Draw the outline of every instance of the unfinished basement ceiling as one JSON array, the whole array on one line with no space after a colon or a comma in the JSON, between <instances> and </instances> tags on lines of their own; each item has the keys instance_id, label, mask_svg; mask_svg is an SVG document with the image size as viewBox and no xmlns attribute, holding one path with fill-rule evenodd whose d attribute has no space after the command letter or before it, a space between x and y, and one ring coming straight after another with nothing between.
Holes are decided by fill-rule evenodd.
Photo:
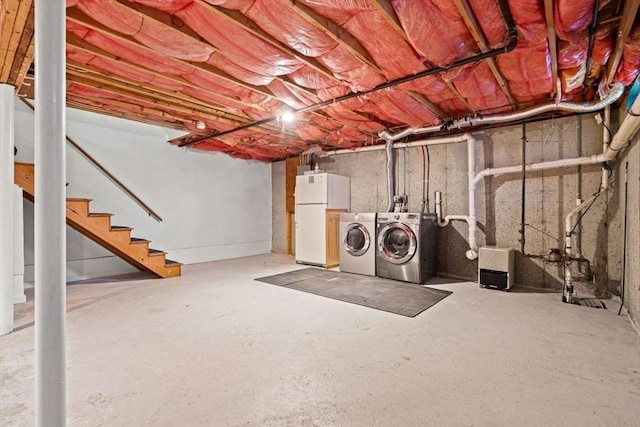
<instances>
[{"instance_id":1,"label":"unfinished basement ceiling","mask_svg":"<svg viewBox=\"0 0 640 427\"><path fill-rule=\"evenodd\" d=\"M637 19L639 0L191 0L67 0L67 102L72 107L160 125L191 132L188 136L172 141L175 145L226 153L234 157L271 161L293 156L318 145L327 150L383 143L377 135L381 130L446 124L451 120L511 112L562 100L582 102L595 100L614 81L629 86L636 79L640 62L640 24ZM15 85L20 96L33 96L33 0L0 0L1 51L4 55L0 81ZM280 116L286 110L297 112L295 122L285 123Z\"/></svg>"}]
</instances>

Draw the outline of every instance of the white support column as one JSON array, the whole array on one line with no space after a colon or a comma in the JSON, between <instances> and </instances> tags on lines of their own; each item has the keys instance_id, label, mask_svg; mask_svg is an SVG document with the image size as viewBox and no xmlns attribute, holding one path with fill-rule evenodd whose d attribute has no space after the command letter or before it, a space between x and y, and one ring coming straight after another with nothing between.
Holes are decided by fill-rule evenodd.
<instances>
[{"instance_id":1,"label":"white support column","mask_svg":"<svg viewBox=\"0 0 640 427\"><path fill-rule=\"evenodd\" d=\"M14 242L13 259L14 263L13 270L14 304L26 302L26 297L24 291L24 273L25 269L24 262L24 232L23 209L23 190L14 184Z\"/></svg>"},{"instance_id":2,"label":"white support column","mask_svg":"<svg viewBox=\"0 0 640 427\"><path fill-rule=\"evenodd\" d=\"M6 84L0 84L0 213L0 336L12 332L14 323L13 296L13 249L14 181L14 87Z\"/></svg>"},{"instance_id":3,"label":"white support column","mask_svg":"<svg viewBox=\"0 0 640 427\"><path fill-rule=\"evenodd\" d=\"M35 0L35 55L38 63L35 74L35 179L34 254L35 280L36 390L36 427L58 427L66 425L66 333L65 322L66 272L65 263L66 253L65 230L65 68L65 1Z\"/></svg>"}]
</instances>

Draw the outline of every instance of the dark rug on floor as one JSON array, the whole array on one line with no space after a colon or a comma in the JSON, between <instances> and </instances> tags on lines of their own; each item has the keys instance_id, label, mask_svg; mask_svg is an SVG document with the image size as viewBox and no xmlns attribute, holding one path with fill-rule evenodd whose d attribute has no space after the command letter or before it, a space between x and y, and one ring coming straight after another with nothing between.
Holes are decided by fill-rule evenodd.
<instances>
[{"instance_id":1,"label":"dark rug on floor","mask_svg":"<svg viewBox=\"0 0 640 427\"><path fill-rule=\"evenodd\" d=\"M306 268L285 273L254 279L262 282L306 292L334 299L410 317L414 317L448 296L451 292L393 280L315 268Z\"/></svg>"}]
</instances>

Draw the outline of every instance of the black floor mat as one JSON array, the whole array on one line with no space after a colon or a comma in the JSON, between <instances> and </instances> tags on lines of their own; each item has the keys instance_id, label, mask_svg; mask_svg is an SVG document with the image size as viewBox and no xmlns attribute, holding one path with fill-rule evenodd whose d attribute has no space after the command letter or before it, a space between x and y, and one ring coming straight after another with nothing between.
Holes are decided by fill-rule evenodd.
<instances>
[{"instance_id":1,"label":"black floor mat","mask_svg":"<svg viewBox=\"0 0 640 427\"><path fill-rule=\"evenodd\" d=\"M306 268L285 273L254 279L262 282L306 292L334 299L410 317L414 317L446 297L452 292L381 278L314 268Z\"/></svg>"}]
</instances>

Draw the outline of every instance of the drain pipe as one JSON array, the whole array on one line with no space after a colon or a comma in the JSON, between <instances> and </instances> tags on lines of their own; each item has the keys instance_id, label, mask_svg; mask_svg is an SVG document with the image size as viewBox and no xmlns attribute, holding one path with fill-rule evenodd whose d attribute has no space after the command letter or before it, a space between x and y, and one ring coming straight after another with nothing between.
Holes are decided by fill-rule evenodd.
<instances>
[{"instance_id":1,"label":"drain pipe","mask_svg":"<svg viewBox=\"0 0 640 427\"><path fill-rule=\"evenodd\" d=\"M607 148L604 154L606 161L614 160L617 154L628 146L633 138L640 129L640 96L633 103L620 127L613 138L610 145Z\"/></svg>"},{"instance_id":2,"label":"drain pipe","mask_svg":"<svg viewBox=\"0 0 640 427\"><path fill-rule=\"evenodd\" d=\"M475 161L476 147L476 140L472 136L467 140L468 148L468 184L469 213L467 222L469 227L468 233L469 239L469 245L470 249L466 251L466 257L470 260L475 260L478 256L477 231L476 200L476 193L477 183L475 180L475 173L476 165Z\"/></svg>"},{"instance_id":3,"label":"drain pipe","mask_svg":"<svg viewBox=\"0 0 640 427\"><path fill-rule=\"evenodd\" d=\"M565 218L565 259L573 259L573 246L572 237L575 226L573 225L574 217L580 214L582 210L588 207L602 194L608 190L609 182L609 169L603 166L602 171L602 176L600 185L597 191L591 196L585 200L568 213ZM572 271L570 266L565 266L564 273L564 278L563 301L568 303L572 303L574 291ZM606 166L606 153L609 148L610 134L610 106L606 106L604 112L605 116L603 130L603 162Z\"/></svg>"},{"instance_id":4,"label":"drain pipe","mask_svg":"<svg viewBox=\"0 0 640 427\"><path fill-rule=\"evenodd\" d=\"M388 203L386 212L393 212L395 203L394 201L395 191L395 181L394 164L393 145L394 141L389 139L386 143L385 148L387 161L386 166L387 181L388 199Z\"/></svg>"}]
</instances>

